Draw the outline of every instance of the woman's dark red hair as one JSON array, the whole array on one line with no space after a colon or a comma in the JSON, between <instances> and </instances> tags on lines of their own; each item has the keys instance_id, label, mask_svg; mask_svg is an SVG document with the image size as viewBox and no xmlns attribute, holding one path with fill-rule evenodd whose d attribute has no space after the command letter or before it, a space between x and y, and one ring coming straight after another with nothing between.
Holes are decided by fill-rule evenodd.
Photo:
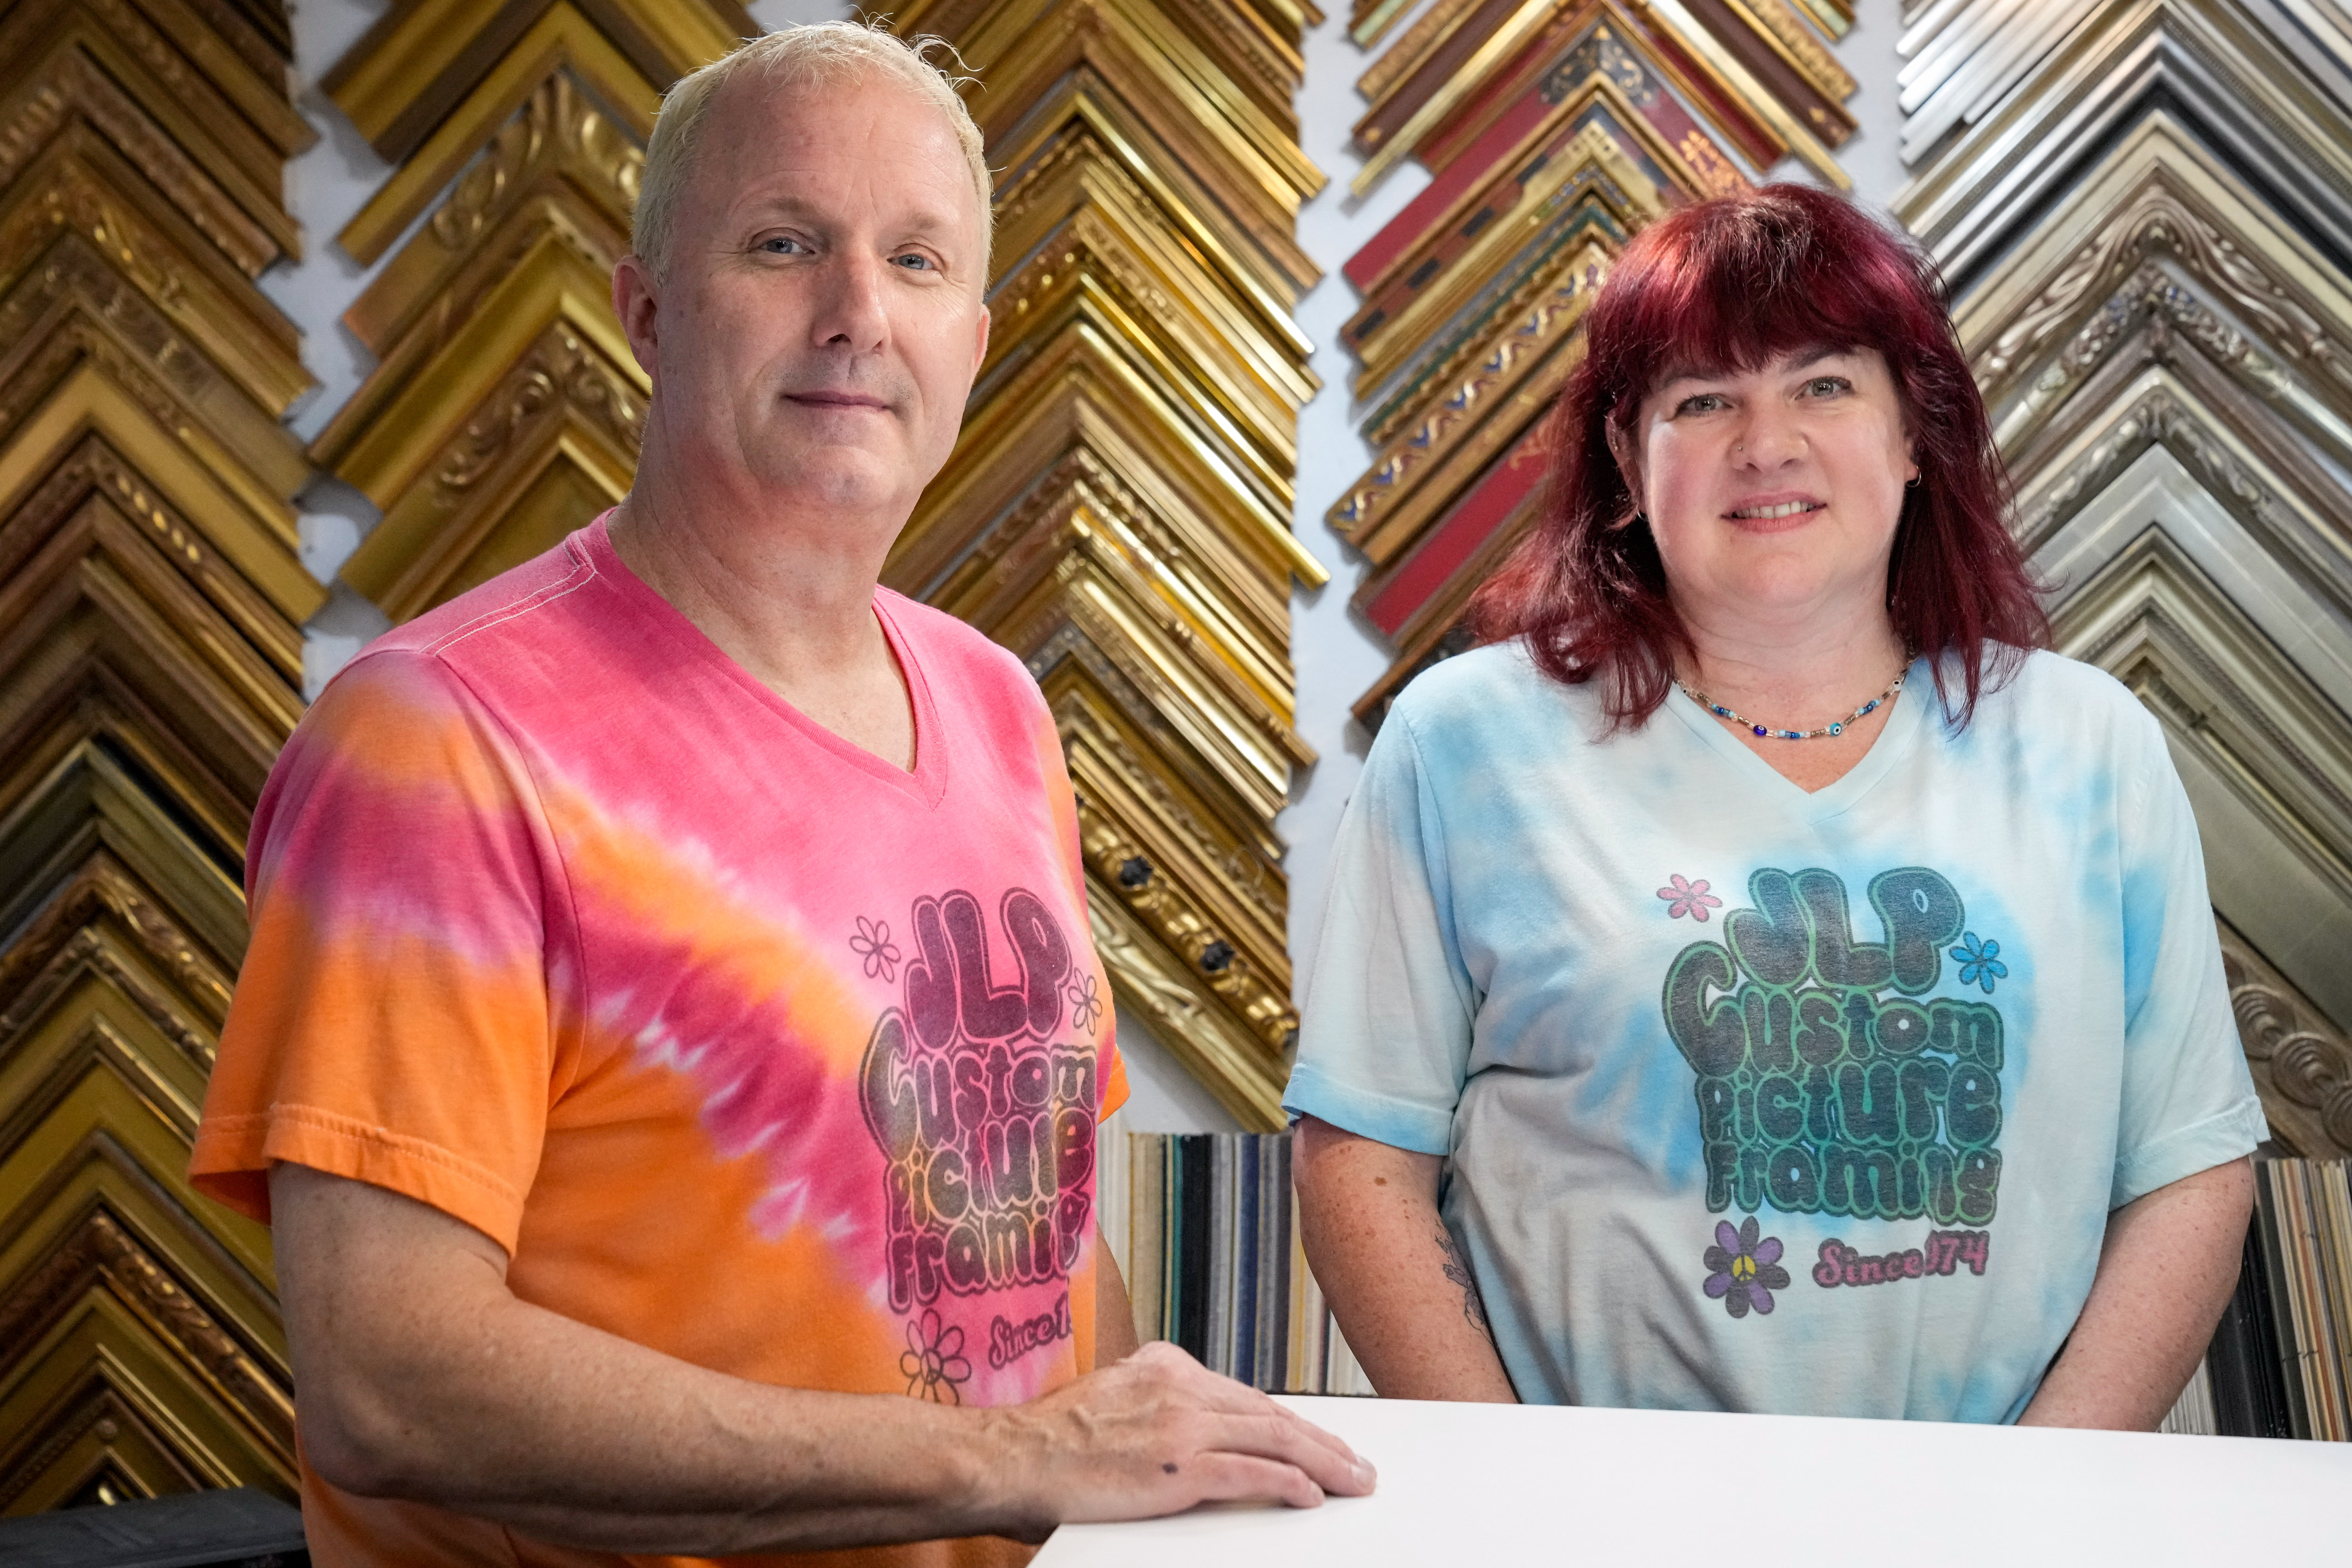
<instances>
[{"instance_id":1,"label":"woman's dark red hair","mask_svg":"<svg viewBox=\"0 0 2352 1568\"><path fill-rule=\"evenodd\" d=\"M2030 648L2047 645L2050 631L2027 566L2007 525L2011 493L1980 396L1956 336L1941 279L1929 258L1840 197L1809 186L1776 184L1680 208L1643 230L1625 250L1585 320L1587 356L1570 377L1551 416L1555 458L1547 500L1536 528L1472 602L1472 628L1486 641L1526 637L1538 668L1567 684L1600 679L1615 725L1639 727L1667 698L1678 655L1691 655L1689 637L1671 602L1658 550L1611 451L1611 431L1630 441L1643 401L1675 366L1749 371L1801 348L1875 349L1885 357L1903 401L1921 480L1906 493L1888 571L1887 604L1896 635L1919 653L1960 655L1934 661L1938 694L1964 725L1988 682L1998 687ZM1947 680L1955 673L1965 682L1957 708Z\"/></svg>"}]
</instances>

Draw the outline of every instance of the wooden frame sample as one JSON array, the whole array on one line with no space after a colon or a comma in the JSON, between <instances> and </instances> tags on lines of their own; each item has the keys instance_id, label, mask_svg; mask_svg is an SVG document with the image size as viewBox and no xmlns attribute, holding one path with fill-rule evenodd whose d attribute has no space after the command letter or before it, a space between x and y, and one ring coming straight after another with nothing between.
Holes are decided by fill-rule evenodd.
<instances>
[{"instance_id":1,"label":"wooden frame sample","mask_svg":"<svg viewBox=\"0 0 2352 1568\"><path fill-rule=\"evenodd\" d=\"M885 570L885 581L977 625L1026 659L1056 717L1076 790L1094 936L1126 1016L1150 1030L1246 1128L1276 1130L1297 1016L1291 1001L1282 844L1272 829L1296 769L1314 757L1294 731L1288 584L1326 575L1291 533L1298 410L1318 386L1290 310L1318 274L1294 237L1297 209L1322 182L1300 152L1293 110L1305 15L1274 27L1265 8L1225 0L942 0L902 11L895 26L948 37L987 87L970 100L998 174L994 329L955 453L923 498Z\"/></svg>"},{"instance_id":2,"label":"wooden frame sample","mask_svg":"<svg viewBox=\"0 0 2352 1568\"><path fill-rule=\"evenodd\" d=\"M2017 487L2016 531L2047 580L2058 648L2116 673L2158 717L2197 815L2243 1045L2274 1129L2291 1149L2317 1157L2352 1152L2352 1090L2343 1042L2352 989L2340 957L2352 944L2352 552L2341 520L2352 512L2352 58L2326 16L2254 0L2141 0L2113 6L2053 5L2017 21L2010 0L1949 0L1923 13L1905 44L1915 179L1895 205L1965 289L1954 315Z\"/></svg>"},{"instance_id":3,"label":"wooden frame sample","mask_svg":"<svg viewBox=\"0 0 2352 1568\"><path fill-rule=\"evenodd\" d=\"M1376 727L1396 692L1420 669L1465 645L1459 623L1472 594L1532 522L1549 458L1541 418L1582 353L1581 314L1627 240L1675 200L1724 195L1749 183L1727 146L1757 170L1794 147L1836 184L1845 182L1828 152L1853 128L1842 102L1855 86L1799 13L1780 0L1486 0L1431 6L1359 83L1372 104L1357 134L1370 156L1356 188L1365 190L1409 153L1431 166L1433 181L1343 268L1361 302L1339 335L1360 362L1355 382L1374 463L1329 506L1326 521L1374 564L1352 603L1398 648L1398 659L1352 710L1359 721Z\"/></svg>"}]
</instances>

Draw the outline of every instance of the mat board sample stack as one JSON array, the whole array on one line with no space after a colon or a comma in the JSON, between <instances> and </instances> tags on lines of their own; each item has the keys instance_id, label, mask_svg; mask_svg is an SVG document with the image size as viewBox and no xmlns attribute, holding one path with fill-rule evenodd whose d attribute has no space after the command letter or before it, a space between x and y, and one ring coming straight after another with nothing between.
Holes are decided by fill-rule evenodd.
<instances>
[{"instance_id":1,"label":"mat board sample stack","mask_svg":"<svg viewBox=\"0 0 2352 1568\"><path fill-rule=\"evenodd\" d=\"M2352 1162L2278 1157L2255 1162L2255 1214L2247 1232L2239 1279L2198 1373L2160 1429L2186 1434L2352 1441Z\"/></svg>"},{"instance_id":2,"label":"mat board sample stack","mask_svg":"<svg viewBox=\"0 0 2352 1568\"><path fill-rule=\"evenodd\" d=\"M1102 1232L1128 1282L1139 1339L1174 1342L1212 1369L1268 1392L1369 1395L1372 1390L1341 1335L1305 1258L1292 1176L1292 1139L1286 1134L1129 1134L1120 1225L1107 1216ZM1102 1201L1108 1210L1115 1200L1108 1181ZM1106 1165L1118 1161L1114 1143Z\"/></svg>"},{"instance_id":3,"label":"mat board sample stack","mask_svg":"<svg viewBox=\"0 0 2352 1568\"><path fill-rule=\"evenodd\" d=\"M2290 1433L2294 1437L2352 1442L2352 1162L2282 1159L2257 1163L2257 1226Z\"/></svg>"}]
</instances>

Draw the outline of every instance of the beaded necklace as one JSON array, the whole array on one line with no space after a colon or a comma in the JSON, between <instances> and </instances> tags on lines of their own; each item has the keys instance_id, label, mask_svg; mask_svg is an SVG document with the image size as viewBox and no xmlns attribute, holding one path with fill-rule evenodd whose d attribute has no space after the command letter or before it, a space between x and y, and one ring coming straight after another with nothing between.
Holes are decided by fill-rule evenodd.
<instances>
[{"instance_id":1,"label":"beaded necklace","mask_svg":"<svg viewBox=\"0 0 2352 1568\"><path fill-rule=\"evenodd\" d=\"M1811 731L1801 731L1775 728L1757 723L1723 705L1713 702L1677 678L1674 683L1692 700L1719 717L1746 728L1758 737L1799 741L1840 736L1847 725L1853 723L1892 700L1904 685L1912 656L1906 655L1905 665L1879 695L1868 700L1845 717Z\"/></svg>"}]
</instances>

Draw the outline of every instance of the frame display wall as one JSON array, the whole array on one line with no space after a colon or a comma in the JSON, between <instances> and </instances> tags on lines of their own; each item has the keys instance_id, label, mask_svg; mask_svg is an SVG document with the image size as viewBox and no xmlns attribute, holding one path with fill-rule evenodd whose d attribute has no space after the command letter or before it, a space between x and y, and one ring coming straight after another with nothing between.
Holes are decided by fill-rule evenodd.
<instances>
[{"instance_id":1,"label":"frame display wall","mask_svg":"<svg viewBox=\"0 0 2352 1568\"><path fill-rule=\"evenodd\" d=\"M343 322L373 367L307 445L287 425L312 384L296 329L255 281L306 243L284 197L285 166L313 137L288 97L292 39L278 0L19 0L0 25L0 1513L227 1484L293 1493L292 1400L267 1235L189 1191L186 1152L246 934L240 884L253 800L302 707L303 630L328 595L300 563L295 497L324 475L383 512L339 579L396 622L539 552L626 492L648 390L606 303L660 91L755 26L733 0L394 0L320 85L392 172L331 244L372 275ZM1405 679L1463 644L1463 605L1527 524L1546 458L1542 412L1581 352L1581 314L1627 239L1674 202L1749 186L1787 158L1836 185L1855 84L1828 46L1856 24L1846 0L1357 0L1345 21L1363 54L1357 194L1418 162L1430 182L1340 268L1358 304L1339 332L1370 458L1338 494L1297 494L1297 415L1319 388L1294 312L1321 271L1297 239L1298 210L1321 186L1292 110L1317 10L1303 0L909 0L895 23L961 49L998 186L992 337L959 446L887 566L890 584L965 617L1027 659L1056 714L1078 792L1093 921L1120 1003L1248 1129L1275 1128L1294 1013L1279 813L1312 752L1298 736L1289 605L1326 576L1291 526L1320 511L1369 568L1352 601L1394 657L1353 710L1371 728ZM2061 647L2125 679L2164 722L2204 831L2240 1029L2280 1144L2313 1156L2352 1151L2352 13L2337 0L1919 0L1901 16L1907 165L1895 215L1937 255L2019 488L2019 526L2051 582Z\"/></svg>"},{"instance_id":2,"label":"frame display wall","mask_svg":"<svg viewBox=\"0 0 2352 1568\"><path fill-rule=\"evenodd\" d=\"M1318 388L1292 310L1321 274L1295 239L1298 208L1324 182L1299 149L1295 111L1304 33L1322 14L1297 0L918 0L893 13L898 31L947 37L977 79L968 96L998 180L992 338L955 453L923 498L885 570L885 583L963 617L1024 658L1055 713L1076 792L1094 936L1120 1004L1248 1130L1280 1128L1279 1096L1297 1023L1286 942L1287 892L1274 821L1312 752L1296 733L1289 608L1291 584L1320 584L1326 573L1292 535L1298 410Z\"/></svg>"},{"instance_id":3,"label":"frame display wall","mask_svg":"<svg viewBox=\"0 0 2352 1568\"><path fill-rule=\"evenodd\" d=\"M2129 684L2161 721L2198 816L2242 1040L2280 1145L2321 1158L2352 1152L2352 14L2329 1L2161 0L2035 6L2015 18L1999 0L1935 0L1905 8L1905 155L1915 174L1893 209L1948 271L1958 325L2017 487L2019 531L2047 582L2059 649L2104 667Z\"/></svg>"},{"instance_id":4,"label":"frame display wall","mask_svg":"<svg viewBox=\"0 0 2352 1568\"><path fill-rule=\"evenodd\" d=\"M246 932L239 881L253 801L301 709L302 626L327 596L299 561L295 497L313 468L280 421L310 385L295 330L255 282L303 242L283 198L283 169L313 134L287 98L290 34L276 0L26 0L0 13L0 1512L16 1513L198 1487L253 1486L290 1497L295 1475L292 1396L266 1231L195 1197L185 1176L191 1140Z\"/></svg>"},{"instance_id":5,"label":"frame display wall","mask_svg":"<svg viewBox=\"0 0 2352 1568\"><path fill-rule=\"evenodd\" d=\"M1543 415L1582 353L1581 314L1628 237L1673 203L1744 189L1787 156L1840 189L1850 184L1832 153L1856 129L1843 104L1856 84L1827 47L1853 23L1842 0L1799 7L1789 0L1437 0L1400 30L1402 5L1366 3L1353 16L1353 37L1377 54L1358 84L1369 107L1355 128L1359 193L1378 185L1408 156L1430 171L1431 183L1342 268L1362 300L1339 335L1358 363L1352 384L1374 460L1328 507L1328 522L1370 566L1352 602L1397 652L1390 670L1354 704L1356 718L1375 729L1397 690L1423 667L1466 645L1461 619L1471 594L1525 531L1548 461Z\"/></svg>"}]
</instances>

